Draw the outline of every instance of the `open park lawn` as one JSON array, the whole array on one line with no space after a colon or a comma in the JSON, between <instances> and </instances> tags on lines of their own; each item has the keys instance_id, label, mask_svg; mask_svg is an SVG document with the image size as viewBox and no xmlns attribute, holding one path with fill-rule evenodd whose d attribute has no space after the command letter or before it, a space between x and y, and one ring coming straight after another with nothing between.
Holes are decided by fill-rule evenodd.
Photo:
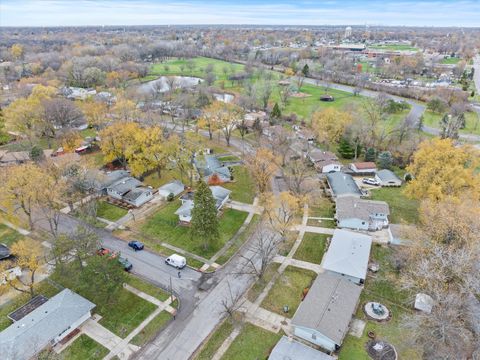
<instances>
[{"instance_id":1,"label":"open park lawn","mask_svg":"<svg viewBox=\"0 0 480 360\"><path fill-rule=\"evenodd\" d=\"M383 45L380 44L376 45L371 45L367 48L380 50L399 51L418 51L418 48L415 47L407 44L385 44Z\"/></svg>"},{"instance_id":2,"label":"open park lawn","mask_svg":"<svg viewBox=\"0 0 480 360\"><path fill-rule=\"evenodd\" d=\"M172 317L170 313L166 311L162 311L145 327L132 339L130 343L138 346L142 346L144 345L154 338L159 331L168 324Z\"/></svg>"},{"instance_id":3,"label":"open park lawn","mask_svg":"<svg viewBox=\"0 0 480 360\"><path fill-rule=\"evenodd\" d=\"M26 304L31 299L29 294L24 293L20 293L10 301L0 306L0 332L12 324L12 321L6 316L10 313L22 306ZM49 298L57 294L61 289L56 287L51 284L46 280L44 280L35 285L35 295L43 295Z\"/></svg>"},{"instance_id":4,"label":"open park lawn","mask_svg":"<svg viewBox=\"0 0 480 360\"><path fill-rule=\"evenodd\" d=\"M326 247L327 240L330 235L323 234L309 233L305 233L305 234L299 247L295 253L293 257L296 259L309 262L311 263L320 264L324 254Z\"/></svg>"},{"instance_id":5,"label":"open park lawn","mask_svg":"<svg viewBox=\"0 0 480 360\"><path fill-rule=\"evenodd\" d=\"M460 130L461 133L468 133L480 135L480 117L477 113L473 111L474 112L466 112L465 115L466 124L465 128ZM440 129L441 128L440 124L443 114L439 114L428 110L426 110L423 115L424 119L424 125Z\"/></svg>"},{"instance_id":6,"label":"open park lawn","mask_svg":"<svg viewBox=\"0 0 480 360\"><path fill-rule=\"evenodd\" d=\"M201 350L195 358L195 360L211 360L216 352L220 347L226 339L232 332L234 328L233 324L228 318L213 332L204 345Z\"/></svg>"},{"instance_id":7,"label":"open park lawn","mask_svg":"<svg viewBox=\"0 0 480 360\"><path fill-rule=\"evenodd\" d=\"M402 319L406 316L414 316L414 312L411 310L411 302L413 296L400 289L398 285L398 276L392 265L392 258L396 249L384 246L375 245L372 248L371 259L380 264L380 270L375 274L369 274L359 302L359 307L356 314L356 317L368 322L361 338L358 338L351 335L347 336L341 348L339 355L339 360L346 360L353 359L366 360L370 359L365 350L364 344L369 340L367 335L369 331L375 332L377 338L385 340L389 342L395 346L400 358L416 360L422 357L404 342L412 335L407 329L402 327ZM375 301L384 304L392 312L392 317L389 321L380 323L367 320L363 310L363 305L369 301Z\"/></svg>"},{"instance_id":8,"label":"open park lawn","mask_svg":"<svg viewBox=\"0 0 480 360\"><path fill-rule=\"evenodd\" d=\"M99 201L97 204L97 216L111 221L116 221L124 216L129 212L127 210L111 204L105 201Z\"/></svg>"},{"instance_id":9,"label":"open park lawn","mask_svg":"<svg viewBox=\"0 0 480 360\"><path fill-rule=\"evenodd\" d=\"M296 311L302 299L303 290L311 285L311 284L316 277L316 273L312 271L298 268L289 265L285 270L283 274L279 276L266 297L261 304L261 307L281 315L291 318ZM285 314L283 310L284 305L288 305L289 309L289 312Z\"/></svg>"},{"instance_id":10,"label":"open park lawn","mask_svg":"<svg viewBox=\"0 0 480 360\"><path fill-rule=\"evenodd\" d=\"M208 258L214 255L239 229L247 217L248 213L230 209L224 209L219 220L219 230L220 238L215 246L212 246L205 250L200 239L192 238L190 232L190 227L178 226L178 216L174 213L181 205L180 201L173 201L162 208L149 218L145 222L141 227L141 231L145 233L149 237L144 239L148 246L155 248L155 244L168 243L183 249L189 252Z\"/></svg>"},{"instance_id":11,"label":"open park lawn","mask_svg":"<svg viewBox=\"0 0 480 360\"><path fill-rule=\"evenodd\" d=\"M0 224L0 243L10 246L17 241L23 238L23 235L22 235L15 230L14 230L7 226L1 223Z\"/></svg>"},{"instance_id":12,"label":"open park lawn","mask_svg":"<svg viewBox=\"0 0 480 360\"><path fill-rule=\"evenodd\" d=\"M390 188L386 187L386 188L371 189L371 199L385 201L390 205L390 223L396 224L400 224L404 223L409 224L414 224L418 222L418 213L419 201L407 198L403 192L405 188Z\"/></svg>"},{"instance_id":13,"label":"open park lawn","mask_svg":"<svg viewBox=\"0 0 480 360\"><path fill-rule=\"evenodd\" d=\"M254 198L256 189L255 184L253 180L246 167L242 166L235 166L231 168L233 169L234 182L230 183L226 183L222 185L224 187L232 191L230 198L233 200L249 204L253 203Z\"/></svg>"},{"instance_id":14,"label":"open park lawn","mask_svg":"<svg viewBox=\"0 0 480 360\"><path fill-rule=\"evenodd\" d=\"M280 333L276 334L250 324L246 323L240 333L235 339L221 359L224 360L243 360L266 359L274 346L283 335Z\"/></svg>"},{"instance_id":15,"label":"open park lawn","mask_svg":"<svg viewBox=\"0 0 480 360\"><path fill-rule=\"evenodd\" d=\"M109 352L109 350L86 335L82 334L70 345L60 354L59 358L62 360L83 360L87 359L90 360L103 359Z\"/></svg>"}]
</instances>

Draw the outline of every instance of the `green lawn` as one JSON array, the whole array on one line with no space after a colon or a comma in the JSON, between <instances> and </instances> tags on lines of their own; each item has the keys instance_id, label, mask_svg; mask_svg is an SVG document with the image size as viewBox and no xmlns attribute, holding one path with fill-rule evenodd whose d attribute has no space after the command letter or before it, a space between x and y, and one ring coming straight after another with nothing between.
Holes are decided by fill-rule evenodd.
<instances>
[{"instance_id":1,"label":"green lawn","mask_svg":"<svg viewBox=\"0 0 480 360\"><path fill-rule=\"evenodd\" d=\"M127 210L111 204L105 201L98 201L97 204L97 216L111 221L116 221L124 216L129 212Z\"/></svg>"},{"instance_id":2,"label":"green lawn","mask_svg":"<svg viewBox=\"0 0 480 360\"><path fill-rule=\"evenodd\" d=\"M317 274L313 271L297 268L292 266L288 266L280 277L276 281L266 297L261 304L262 307L266 309L289 318L293 317L302 299L303 290L311 285ZM286 315L283 311L284 305L288 305L290 310Z\"/></svg>"},{"instance_id":3,"label":"green lawn","mask_svg":"<svg viewBox=\"0 0 480 360\"><path fill-rule=\"evenodd\" d=\"M170 297L170 293L158 287L131 274L127 274L126 283L135 288L162 301L166 300Z\"/></svg>"},{"instance_id":4,"label":"green lawn","mask_svg":"<svg viewBox=\"0 0 480 360\"><path fill-rule=\"evenodd\" d=\"M466 127L460 130L461 133L468 134L468 133L480 135L480 120L479 115L475 112L466 112L465 115L466 123ZM443 114L434 113L428 110L426 110L423 115L424 119L424 125L440 129L440 122L443 116Z\"/></svg>"},{"instance_id":5,"label":"green lawn","mask_svg":"<svg viewBox=\"0 0 480 360\"><path fill-rule=\"evenodd\" d=\"M326 247L327 240L330 235L323 234L309 233L305 233L305 234L299 247L295 253L293 257L296 259L309 262L311 263L320 264L324 254Z\"/></svg>"},{"instance_id":6,"label":"green lawn","mask_svg":"<svg viewBox=\"0 0 480 360\"><path fill-rule=\"evenodd\" d=\"M15 242L23 238L23 235L22 235L15 230L14 230L7 226L2 223L0 223L0 243L10 246Z\"/></svg>"},{"instance_id":7,"label":"green lawn","mask_svg":"<svg viewBox=\"0 0 480 360\"><path fill-rule=\"evenodd\" d=\"M166 311L162 311L145 327L143 328L141 332L134 337L133 338L130 343L139 346L143 346L155 337L169 322L172 318L172 315Z\"/></svg>"},{"instance_id":8,"label":"green lawn","mask_svg":"<svg viewBox=\"0 0 480 360\"><path fill-rule=\"evenodd\" d=\"M80 131L80 135L85 138L86 137L92 137L92 138L96 137L97 133L97 130L93 128L88 128Z\"/></svg>"},{"instance_id":9,"label":"green lawn","mask_svg":"<svg viewBox=\"0 0 480 360\"><path fill-rule=\"evenodd\" d=\"M368 48L371 49L379 50L400 51L418 51L419 49L410 45L404 44L386 44L384 45L379 44L375 45L369 45Z\"/></svg>"},{"instance_id":10,"label":"green lawn","mask_svg":"<svg viewBox=\"0 0 480 360\"><path fill-rule=\"evenodd\" d=\"M170 182L174 180L186 181L186 179L182 179L181 176L180 172L176 169L170 169L168 170L164 170L162 173L160 178L158 177L158 173L156 172L150 174L146 176L145 177L143 181L145 185L152 186L153 188L157 188Z\"/></svg>"},{"instance_id":11,"label":"green lawn","mask_svg":"<svg viewBox=\"0 0 480 360\"><path fill-rule=\"evenodd\" d=\"M268 266L264 274L263 278L256 281L251 288L247 291L247 298L249 301L254 302L262 292L266 286L277 273L278 268L281 267L279 263L272 262Z\"/></svg>"},{"instance_id":12,"label":"green lawn","mask_svg":"<svg viewBox=\"0 0 480 360\"><path fill-rule=\"evenodd\" d=\"M276 334L255 326L251 324L247 323L228 349L221 359L228 360L245 360L266 359L274 346L283 335L280 333Z\"/></svg>"},{"instance_id":13,"label":"green lawn","mask_svg":"<svg viewBox=\"0 0 480 360\"><path fill-rule=\"evenodd\" d=\"M318 217L333 218L335 213L334 204L330 199L324 196L319 197L315 197L312 202L314 202L309 205L308 214L309 217Z\"/></svg>"},{"instance_id":14,"label":"green lawn","mask_svg":"<svg viewBox=\"0 0 480 360\"><path fill-rule=\"evenodd\" d=\"M226 183L221 186L228 189L232 191L230 197L232 200L252 204L256 193L256 188L252 177L249 173L247 168L243 166L235 166L231 168L233 169L234 182L230 183Z\"/></svg>"},{"instance_id":15,"label":"green lawn","mask_svg":"<svg viewBox=\"0 0 480 360\"><path fill-rule=\"evenodd\" d=\"M242 160L238 157L233 155L227 155L229 156L219 157L218 159L219 161L226 162L233 161L237 161Z\"/></svg>"},{"instance_id":16,"label":"green lawn","mask_svg":"<svg viewBox=\"0 0 480 360\"><path fill-rule=\"evenodd\" d=\"M206 251L203 247L202 242L198 239L192 239L190 232L190 228L178 225L178 217L175 213L182 203L178 200L169 203L145 221L140 230L149 236L145 240L150 247L155 248L155 245L165 242L183 249L189 252L208 258L214 255L238 230L246 219L248 213L239 211L232 209L224 209L219 222L219 230L220 238L215 246L211 246Z\"/></svg>"},{"instance_id":17,"label":"green lawn","mask_svg":"<svg viewBox=\"0 0 480 360\"><path fill-rule=\"evenodd\" d=\"M11 320L7 316L8 314L22 306L27 303L30 299L30 294L20 293L12 300L0 306L0 332L12 324ZM57 294L60 290L60 289L50 284L47 280L43 280L35 286L35 295L41 294L49 298Z\"/></svg>"},{"instance_id":18,"label":"green lawn","mask_svg":"<svg viewBox=\"0 0 480 360\"><path fill-rule=\"evenodd\" d=\"M103 359L109 352L109 350L103 346L86 335L82 334L66 349L60 354L59 358L62 360L86 360Z\"/></svg>"},{"instance_id":19,"label":"green lawn","mask_svg":"<svg viewBox=\"0 0 480 360\"><path fill-rule=\"evenodd\" d=\"M442 64L457 64L461 59L457 57L447 57L449 58L444 58L439 62Z\"/></svg>"},{"instance_id":20,"label":"green lawn","mask_svg":"<svg viewBox=\"0 0 480 360\"><path fill-rule=\"evenodd\" d=\"M371 199L384 201L388 203L390 207L390 214L389 219L391 223L398 224L405 223L410 224L414 224L418 222L418 212L419 202L416 200L407 198L403 193L404 189L403 188L380 188L371 190Z\"/></svg>"},{"instance_id":21,"label":"green lawn","mask_svg":"<svg viewBox=\"0 0 480 360\"><path fill-rule=\"evenodd\" d=\"M195 360L211 360L216 352L223 343L227 337L231 334L234 328L233 323L227 319L214 331L203 346L201 350L195 358Z\"/></svg>"},{"instance_id":22,"label":"green lawn","mask_svg":"<svg viewBox=\"0 0 480 360\"><path fill-rule=\"evenodd\" d=\"M252 218L251 222L248 226L238 237L225 252L224 254L219 257L216 261L216 263L224 265L235 253L244 243L251 236L260 220L260 216L255 214Z\"/></svg>"},{"instance_id":23,"label":"green lawn","mask_svg":"<svg viewBox=\"0 0 480 360\"><path fill-rule=\"evenodd\" d=\"M370 359L364 348L365 343L369 340L367 335L369 331L375 332L377 338L385 340L393 344L399 353L399 358L416 360L422 357L409 347L405 346L404 339L411 335L408 331L401 326L401 321L403 317L414 313L410 311L410 301L412 296L399 288L398 281L398 275L392 265L391 259L394 254L395 249L378 245L372 247L371 259L380 264L380 270L374 276L369 275L366 281L364 290L361 295L359 307L356 314L357 318L367 321L367 325L361 338L357 338L350 335L347 336L341 348L338 359L345 360L353 359L366 360ZM369 301L375 301L380 302L386 305L392 313L392 319L387 322L380 323L367 320L363 312L362 306Z\"/></svg>"}]
</instances>

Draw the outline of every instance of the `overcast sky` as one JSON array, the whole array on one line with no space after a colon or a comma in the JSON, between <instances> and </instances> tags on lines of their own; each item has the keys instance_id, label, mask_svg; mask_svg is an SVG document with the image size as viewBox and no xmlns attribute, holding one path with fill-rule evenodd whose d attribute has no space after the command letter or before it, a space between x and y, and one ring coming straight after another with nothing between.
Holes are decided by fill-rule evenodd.
<instances>
[{"instance_id":1,"label":"overcast sky","mask_svg":"<svg viewBox=\"0 0 480 360\"><path fill-rule=\"evenodd\" d=\"M356 0L278 1L264 0L260 1L244 0L240 1L230 0L179 0L175 1L159 0L0 0L0 26L58 26L81 25L163 25L186 24L242 24L329 25L365 25L448 26L471 27L480 27L480 0L425 0L421 1L403 0L396 1L388 0Z\"/></svg>"}]
</instances>

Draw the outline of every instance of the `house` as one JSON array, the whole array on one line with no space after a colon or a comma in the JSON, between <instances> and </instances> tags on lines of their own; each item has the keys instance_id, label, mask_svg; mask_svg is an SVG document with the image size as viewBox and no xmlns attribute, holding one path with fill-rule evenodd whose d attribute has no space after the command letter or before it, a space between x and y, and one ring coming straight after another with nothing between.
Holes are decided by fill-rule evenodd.
<instances>
[{"instance_id":1,"label":"house","mask_svg":"<svg viewBox=\"0 0 480 360\"><path fill-rule=\"evenodd\" d=\"M66 337L87 320L91 317L91 311L96 305L81 296L68 289L65 289L53 297L45 301L45 298L37 304L37 307L31 310L34 306L25 306L10 315L16 314L18 316L10 316L14 323L0 333L0 352L2 360L27 360L32 358L47 346L54 345Z\"/></svg>"},{"instance_id":2,"label":"house","mask_svg":"<svg viewBox=\"0 0 480 360\"><path fill-rule=\"evenodd\" d=\"M205 155L204 162L196 161L195 164L200 175L208 184L213 182L218 183L230 182L232 178L229 168L219 161L216 156L210 155Z\"/></svg>"},{"instance_id":3,"label":"house","mask_svg":"<svg viewBox=\"0 0 480 360\"><path fill-rule=\"evenodd\" d=\"M72 87L65 87L60 90L62 95L69 99L76 100L84 100L88 98L86 97L93 96L97 93L95 89L90 88L84 89L86 88Z\"/></svg>"},{"instance_id":4,"label":"house","mask_svg":"<svg viewBox=\"0 0 480 360\"><path fill-rule=\"evenodd\" d=\"M101 193L106 196L108 187L122 179L130 176L129 172L125 170L116 170L109 172L105 172L92 169L94 170L88 170L85 176L85 182L84 187L88 190L93 190Z\"/></svg>"},{"instance_id":5,"label":"house","mask_svg":"<svg viewBox=\"0 0 480 360\"><path fill-rule=\"evenodd\" d=\"M282 337L275 346L272 350L268 358L270 360L283 360L287 359L304 360L334 360L335 358L322 352L315 349L286 336L282 336Z\"/></svg>"},{"instance_id":6,"label":"house","mask_svg":"<svg viewBox=\"0 0 480 360\"><path fill-rule=\"evenodd\" d=\"M140 207L141 206L152 199L153 198L153 194L152 189L145 187L138 187L136 188L131 190L124 195L122 199L129 204L130 204L136 207Z\"/></svg>"},{"instance_id":7,"label":"house","mask_svg":"<svg viewBox=\"0 0 480 360\"><path fill-rule=\"evenodd\" d=\"M325 273L321 273L316 278L307 295L296 312L291 322L295 336L321 347L331 352L336 351L341 345L346 334L347 334L352 316L355 312L362 289L361 287L341 277ZM291 359L298 359L294 357Z\"/></svg>"},{"instance_id":8,"label":"house","mask_svg":"<svg viewBox=\"0 0 480 360\"><path fill-rule=\"evenodd\" d=\"M191 222L192 217L191 212L194 206L193 193L194 192L190 192L181 197L182 205L175 213L179 218L180 223L187 224ZM216 208L219 212L221 209L229 199L231 191L220 186L210 186L210 188L212 195L216 202Z\"/></svg>"},{"instance_id":9,"label":"house","mask_svg":"<svg viewBox=\"0 0 480 360\"><path fill-rule=\"evenodd\" d=\"M106 188L107 194L114 199L123 200L123 196L128 192L142 185L140 181L132 177L129 176L122 178L110 185Z\"/></svg>"},{"instance_id":10,"label":"house","mask_svg":"<svg viewBox=\"0 0 480 360\"><path fill-rule=\"evenodd\" d=\"M362 175L375 174L376 170L376 164L373 162L356 162L358 163L353 163L349 164L349 168L353 171L352 172L358 175Z\"/></svg>"},{"instance_id":11,"label":"house","mask_svg":"<svg viewBox=\"0 0 480 360\"><path fill-rule=\"evenodd\" d=\"M323 151L317 148L314 148L308 152L306 156L312 162L317 170L322 173L326 173L337 172L341 170L342 164L338 160L337 156L333 153L328 151Z\"/></svg>"},{"instance_id":12,"label":"house","mask_svg":"<svg viewBox=\"0 0 480 360\"><path fill-rule=\"evenodd\" d=\"M333 173L328 173L326 176L327 182L331 191L331 193L334 198L338 198L344 196L354 196L361 197L362 193L358 186L351 175L341 172L335 172Z\"/></svg>"},{"instance_id":13,"label":"house","mask_svg":"<svg viewBox=\"0 0 480 360\"><path fill-rule=\"evenodd\" d=\"M164 185L159 188L158 193L165 201L171 193L174 196L176 196L183 192L185 188L185 186L181 181L175 180L171 182Z\"/></svg>"},{"instance_id":14,"label":"house","mask_svg":"<svg viewBox=\"0 0 480 360\"><path fill-rule=\"evenodd\" d=\"M354 196L346 196L336 199L336 209L335 218L337 222L337 226L341 228L348 228L356 230L376 231L388 227L389 223L388 216L390 214L388 204L383 201L364 200Z\"/></svg>"},{"instance_id":15,"label":"house","mask_svg":"<svg viewBox=\"0 0 480 360\"><path fill-rule=\"evenodd\" d=\"M375 176L375 179L381 183L379 184L383 187L398 187L402 185L402 181L396 174L391 171L387 169L383 169L383 170L378 171Z\"/></svg>"},{"instance_id":16,"label":"house","mask_svg":"<svg viewBox=\"0 0 480 360\"><path fill-rule=\"evenodd\" d=\"M326 272L342 276L346 279L358 284L363 283L366 277L372 241L370 236L342 229L335 229L328 249L324 256L322 266Z\"/></svg>"}]
</instances>

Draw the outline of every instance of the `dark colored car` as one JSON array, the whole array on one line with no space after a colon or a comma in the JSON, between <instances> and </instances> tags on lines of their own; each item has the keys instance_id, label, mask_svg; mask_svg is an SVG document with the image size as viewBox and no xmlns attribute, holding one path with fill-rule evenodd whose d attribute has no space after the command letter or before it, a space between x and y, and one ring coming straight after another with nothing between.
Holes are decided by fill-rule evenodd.
<instances>
[{"instance_id":1,"label":"dark colored car","mask_svg":"<svg viewBox=\"0 0 480 360\"><path fill-rule=\"evenodd\" d=\"M138 251L143 250L144 248L144 244L142 242L136 241L130 241L128 244L128 246L132 248L133 250Z\"/></svg>"},{"instance_id":2,"label":"dark colored car","mask_svg":"<svg viewBox=\"0 0 480 360\"><path fill-rule=\"evenodd\" d=\"M0 244L0 260L3 259L9 258L11 255L10 249L4 244Z\"/></svg>"},{"instance_id":3,"label":"dark colored car","mask_svg":"<svg viewBox=\"0 0 480 360\"><path fill-rule=\"evenodd\" d=\"M133 266L128 260L128 259L121 257L118 258L119 263L123 266L124 270L128 272L133 268Z\"/></svg>"}]
</instances>

